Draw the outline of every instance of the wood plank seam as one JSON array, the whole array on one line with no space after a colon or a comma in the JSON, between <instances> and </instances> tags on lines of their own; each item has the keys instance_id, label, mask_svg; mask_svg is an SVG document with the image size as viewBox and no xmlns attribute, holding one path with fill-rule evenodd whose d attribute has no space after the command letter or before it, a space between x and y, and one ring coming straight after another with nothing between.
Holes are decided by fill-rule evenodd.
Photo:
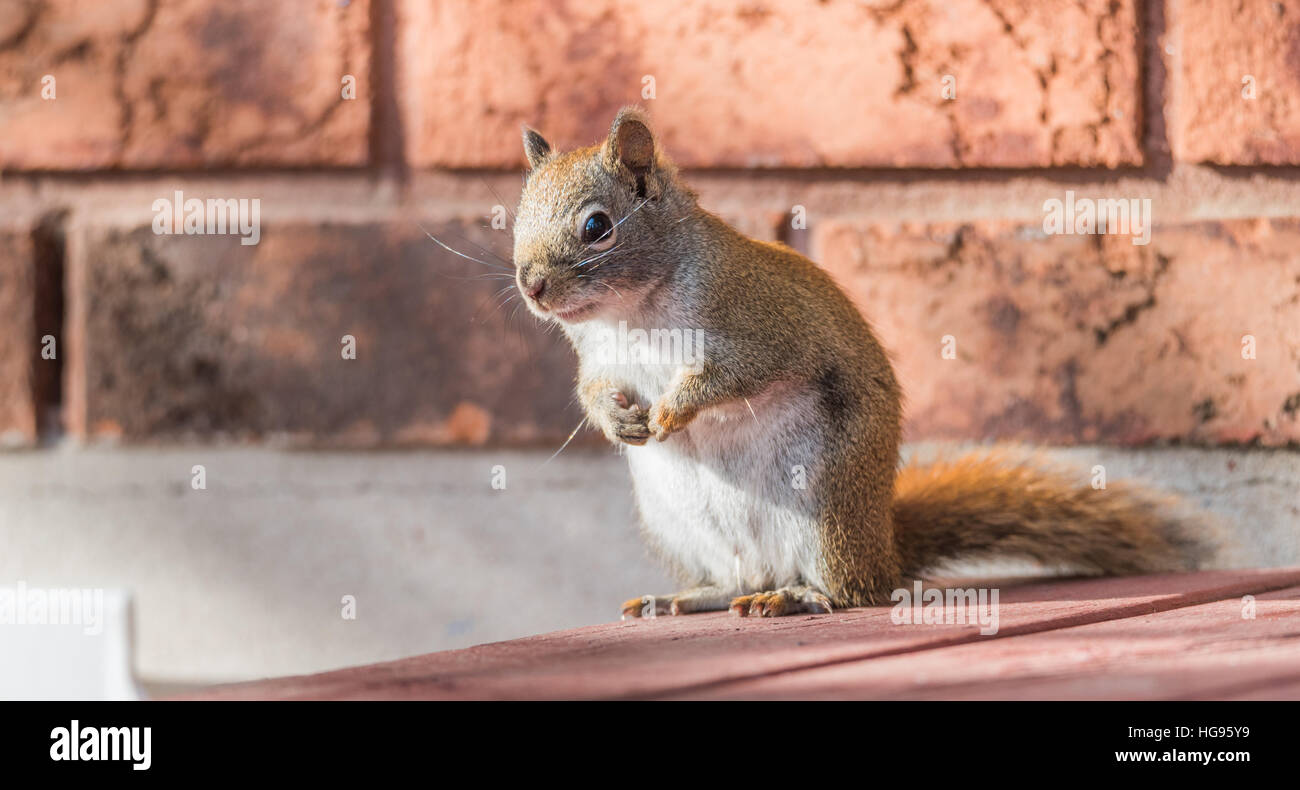
<instances>
[{"instance_id":1,"label":"wood plank seam","mask_svg":"<svg viewBox=\"0 0 1300 790\"><path fill-rule=\"evenodd\" d=\"M1253 579L1215 589L1184 593L1164 599L1136 603L1091 614L1073 614L1011 626L993 635L981 635L977 632L956 635L951 639L925 643L905 645L895 649L870 651L857 656L844 656L776 669L769 669L746 675L735 676L659 690L650 695L634 694L608 697L615 700L651 699L709 690L719 690L731 685L879 658L929 651L986 640L993 640L1048 632L1100 622L1126 619L1211 603L1249 594L1257 595L1289 588L1300 582L1300 570L1290 574L1263 579Z\"/></svg>"}]
</instances>

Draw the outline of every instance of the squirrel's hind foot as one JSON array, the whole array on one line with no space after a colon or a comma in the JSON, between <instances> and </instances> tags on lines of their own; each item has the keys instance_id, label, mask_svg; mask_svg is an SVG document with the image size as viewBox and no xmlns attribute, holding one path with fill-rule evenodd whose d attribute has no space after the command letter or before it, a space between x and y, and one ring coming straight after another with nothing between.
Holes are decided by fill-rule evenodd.
<instances>
[{"instance_id":1,"label":"squirrel's hind foot","mask_svg":"<svg viewBox=\"0 0 1300 790\"><path fill-rule=\"evenodd\" d=\"M622 606L622 619L685 614L694 612L719 611L726 609L734 591L721 587L705 586L690 589L673 594L661 596L648 595L628 600Z\"/></svg>"},{"instance_id":2,"label":"squirrel's hind foot","mask_svg":"<svg viewBox=\"0 0 1300 790\"><path fill-rule=\"evenodd\" d=\"M736 597L731 601L730 610L734 615L740 616L777 617L805 613L828 614L833 611L830 599L822 592L811 586L784 587L777 590Z\"/></svg>"}]
</instances>

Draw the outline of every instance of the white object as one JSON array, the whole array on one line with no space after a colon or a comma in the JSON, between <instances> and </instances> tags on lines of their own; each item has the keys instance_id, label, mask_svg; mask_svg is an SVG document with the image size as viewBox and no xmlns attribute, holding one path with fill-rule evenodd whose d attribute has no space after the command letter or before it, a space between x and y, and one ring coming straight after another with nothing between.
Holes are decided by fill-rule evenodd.
<instances>
[{"instance_id":1,"label":"white object","mask_svg":"<svg viewBox=\"0 0 1300 790\"><path fill-rule=\"evenodd\" d=\"M0 586L0 700L134 700L143 698L132 672L132 611L130 597L125 591L96 588L59 588L37 587L21 581L11 586Z\"/></svg>"}]
</instances>

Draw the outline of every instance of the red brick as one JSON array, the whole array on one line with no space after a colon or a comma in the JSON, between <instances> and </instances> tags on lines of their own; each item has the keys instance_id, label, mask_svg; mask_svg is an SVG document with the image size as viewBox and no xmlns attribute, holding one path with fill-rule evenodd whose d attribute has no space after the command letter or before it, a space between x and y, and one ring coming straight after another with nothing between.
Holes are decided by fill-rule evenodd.
<instances>
[{"instance_id":1,"label":"red brick","mask_svg":"<svg viewBox=\"0 0 1300 790\"><path fill-rule=\"evenodd\" d=\"M1185 0L1178 9L1175 57L1179 65L1173 141L1176 156L1181 159L1235 165L1300 163L1300 10L1295 5L1266 0ZM1254 99L1247 98L1246 76L1253 78Z\"/></svg>"},{"instance_id":2,"label":"red brick","mask_svg":"<svg viewBox=\"0 0 1300 790\"><path fill-rule=\"evenodd\" d=\"M399 89L406 120L405 140L410 161L417 166L514 167L522 165L518 126L528 122L565 148L601 139L617 107L638 102L650 109L671 155L687 166L963 167L1112 166L1141 163L1138 49L1134 2L1052 0L913 0L897 4L734 2L719 0L672 7L598 0L568 6L558 15L550 3L492 1L470 5L399 0ZM957 99L947 102L940 94L944 74L956 77ZM642 79L655 77L656 99L642 99Z\"/></svg>"},{"instance_id":3,"label":"red brick","mask_svg":"<svg viewBox=\"0 0 1300 790\"><path fill-rule=\"evenodd\" d=\"M925 226L826 222L814 228L814 255L847 287L893 353L905 391L908 438L1140 443L1166 439L1200 442L1258 442L1275 446L1300 437L1300 219L1201 223L1156 227L1147 247L1120 236L1044 236L1041 226L991 223ZM941 358L943 336L955 337L957 359ZM1257 359L1242 359L1242 339L1254 336Z\"/></svg>"},{"instance_id":4,"label":"red brick","mask_svg":"<svg viewBox=\"0 0 1300 790\"><path fill-rule=\"evenodd\" d=\"M544 443L557 447L582 418L571 402L576 362L563 338L539 331L525 310L511 316L518 301L497 307L513 290L512 280L439 249L414 220L387 225L290 224L264 227L259 245L242 246L235 236L156 236L148 226L132 230L86 229L72 282L84 300L74 328L85 359L70 421L73 434L88 438L286 440L291 443L348 446L509 443ZM509 256L509 233L481 228L484 220L423 225L448 244L489 261L480 246ZM357 359L342 359L342 337L356 337Z\"/></svg>"},{"instance_id":5,"label":"red brick","mask_svg":"<svg viewBox=\"0 0 1300 790\"><path fill-rule=\"evenodd\" d=\"M0 167L11 169L72 170L102 168L185 168L227 165L361 165L367 161L369 128L369 0L266 3L255 0L182 0L160 4L139 0L105 3L70 0L26 0L0 18ZM342 78L346 73L357 77L357 99L341 99ZM42 99L42 78L55 77L56 99Z\"/></svg>"},{"instance_id":6,"label":"red brick","mask_svg":"<svg viewBox=\"0 0 1300 790\"><path fill-rule=\"evenodd\" d=\"M35 249L30 233L0 230L0 348L4 349L0 356L0 446L25 445L33 443L36 437L36 411L34 401L34 382L32 366L38 341L35 329Z\"/></svg>"}]
</instances>

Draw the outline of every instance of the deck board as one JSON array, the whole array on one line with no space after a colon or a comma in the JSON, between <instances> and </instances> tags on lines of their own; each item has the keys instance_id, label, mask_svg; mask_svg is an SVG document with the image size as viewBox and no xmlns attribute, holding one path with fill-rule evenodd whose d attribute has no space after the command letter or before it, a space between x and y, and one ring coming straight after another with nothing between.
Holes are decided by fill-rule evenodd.
<instances>
[{"instance_id":1,"label":"deck board","mask_svg":"<svg viewBox=\"0 0 1300 790\"><path fill-rule=\"evenodd\" d=\"M969 685L905 682L906 670L925 665L942 674L949 660L960 670L975 653L1006 665L1007 671L980 680L994 697L1096 695L1106 679L1087 681L1087 665L1072 675L1032 663L1036 654L1050 655L1074 637L1069 632L1106 626L1114 628L1113 642L1133 642L1137 663L1163 660L1144 655L1142 621L1162 617L1156 628L1187 629L1200 622L1203 641L1216 639L1214 623L1199 610L1202 605L1223 601L1224 612L1246 593L1258 596L1256 621L1224 622L1222 634L1247 641L1236 657L1258 662L1268 681L1295 685L1295 641L1284 629L1300 630L1292 588L1300 586L1300 569L1213 572L1105 579L1042 580L1025 583L961 580L959 586L997 586L1000 591L1000 627L997 636L980 636L978 625L894 625L888 607L844 610L828 615L757 620L717 613L611 623L324 673L215 687L188 696L200 699L533 699L807 696L971 696ZM1158 683L1159 667L1114 677L1113 696L1144 698L1177 694ZM1231 651L1181 656L1188 664L1170 672L1209 678L1222 673ZM1190 687L1191 693L1251 695L1259 688L1202 682ZM1250 649L1251 625L1271 635ZM1012 644L1038 638L1026 651Z\"/></svg>"},{"instance_id":2,"label":"deck board","mask_svg":"<svg viewBox=\"0 0 1300 790\"><path fill-rule=\"evenodd\" d=\"M1221 699L1265 694L1270 699L1294 698L1300 678L1300 586L1257 595L1252 620L1244 617L1241 597L1154 613L964 645L912 655L887 657L732 683L689 696L697 698L844 699Z\"/></svg>"}]
</instances>

